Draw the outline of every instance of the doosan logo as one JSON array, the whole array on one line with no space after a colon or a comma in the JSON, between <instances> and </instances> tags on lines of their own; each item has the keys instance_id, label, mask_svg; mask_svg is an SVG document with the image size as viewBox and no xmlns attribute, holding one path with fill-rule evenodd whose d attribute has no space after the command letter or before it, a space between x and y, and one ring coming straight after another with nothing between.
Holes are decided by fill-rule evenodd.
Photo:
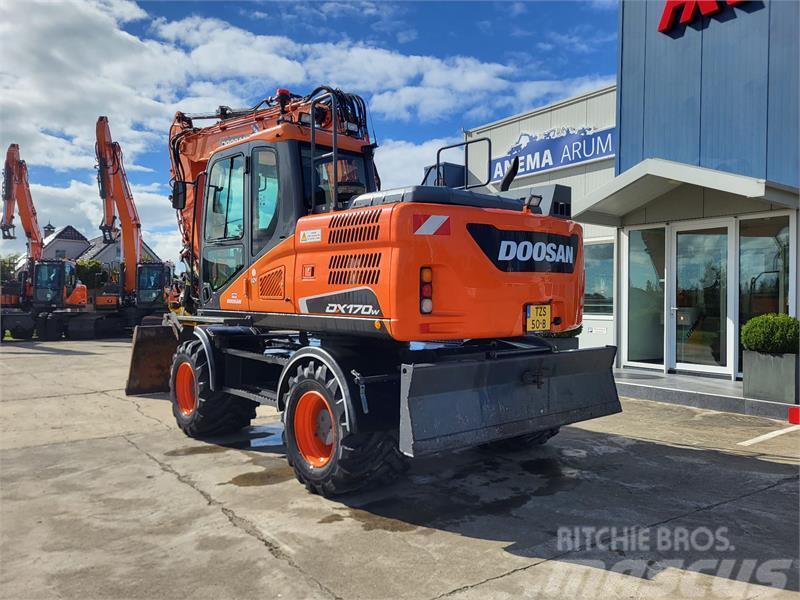
<instances>
[{"instance_id":1,"label":"doosan logo","mask_svg":"<svg viewBox=\"0 0 800 600\"><path fill-rule=\"evenodd\" d=\"M533 243L529 241L516 242L516 241L505 240L500 242L498 261L507 261L515 259L525 262L531 260L538 262L558 263L567 264L574 264L574 251L571 246L560 244L539 242Z\"/></svg>"}]
</instances>

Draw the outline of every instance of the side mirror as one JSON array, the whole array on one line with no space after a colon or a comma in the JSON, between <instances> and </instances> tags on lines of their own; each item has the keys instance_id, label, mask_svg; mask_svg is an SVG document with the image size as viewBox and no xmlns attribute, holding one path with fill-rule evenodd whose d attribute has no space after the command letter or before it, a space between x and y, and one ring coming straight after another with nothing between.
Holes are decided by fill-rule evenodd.
<instances>
[{"instance_id":1,"label":"side mirror","mask_svg":"<svg viewBox=\"0 0 800 600\"><path fill-rule=\"evenodd\" d=\"M173 184L172 192L171 196L172 206L175 210L183 210L186 204L186 188L187 190L186 182L182 181L175 181Z\"/></svg>"}]
</instances>

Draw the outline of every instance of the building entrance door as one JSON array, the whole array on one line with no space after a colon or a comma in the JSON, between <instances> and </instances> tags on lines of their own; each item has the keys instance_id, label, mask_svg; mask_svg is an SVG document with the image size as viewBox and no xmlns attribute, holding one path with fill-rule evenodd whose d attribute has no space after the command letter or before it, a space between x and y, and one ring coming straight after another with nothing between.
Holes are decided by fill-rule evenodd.
<instances>
[{"instance_id":1,"label":"building entrance door","mask_svg":"<svg viewBox=\"0 0 800 600\"><path fill-rule=\"evenodd\" d=\"M734 251L732 225L726 222L710 222L703 225L676 225L671 228L672 265L670 281L669 308L671 363L678 370L733 374L735 339L733 326L734 318L733 261Z\"/></svg>"}]
</instances>

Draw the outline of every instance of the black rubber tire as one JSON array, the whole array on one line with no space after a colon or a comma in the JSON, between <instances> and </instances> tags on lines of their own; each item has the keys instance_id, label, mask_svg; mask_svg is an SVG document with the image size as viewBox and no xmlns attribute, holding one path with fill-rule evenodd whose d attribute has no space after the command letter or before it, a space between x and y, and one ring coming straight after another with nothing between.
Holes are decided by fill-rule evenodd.
<instances>
[{"instance_id":1,"label":"black rubber tire","mask_svg":"<svg viewBox=\"0 0 800 600\"><path fill-rule=\"evenodd\" d=\"M208 361L202 344L198 339L182 343L178 348L174 356L170 374L170 397L177 424L187 436L195 438L204 438L224 435L238 431L250 425L251 421L256 415L257 403L240 397L210 389ZM196 405L194 411L188 415L183 414L178 404L175 389L175 380L178 367L185 362L190 363L194 371L196 386Z\"/></svg>"},{"instance_id":2,"label":"black rubber tire","mask_svg":"<svg viewBox=\"0 0 800 600\"><path fill-rule=\"evenodd\" d=\"M544 444L558 433L559 429L555 428L515 437L499 440L481 445L480 448L486 450L496 452L516 452L526 450L532 447Z\"/></svg>"},{"instance_id":3,"label":"black rubber tire","mask_svg":"<svg viewBox=\"0 0 800 600\"><path fill-rule=\"evenodd\" d=\"M352 434L347 431L344 410L334 415L334 450L329 463L323 467L315 467L309 464L299 451L295 439L293 426L294 412L301 396L307 391L314 390L323 395L331 407L343 407L343 394L334 377L323 367L316 368L312 358L304 365L298 366L294 374L289 380L288 398L283 416L285 426L284 441L287 451L287 461L294 471L296 477L310 492L327 497L332 497L361 490L367 487L377 487L387 484L406 471L408 467L407 458L399 452L396 432L387 431Z\"/></svg>"},{"instance_id":4,"label":"black rubber tire","mask_svg":"<svg viewBox=\"0 0 800 600\"><path fill-rule=\"evenodd\" d=\"M60 318L51 314L46 315L40 315L37 320L36 331L37 337L42 341L56 341L62 339L64 329L64 325Z\"/></svg>"}]
</instances>

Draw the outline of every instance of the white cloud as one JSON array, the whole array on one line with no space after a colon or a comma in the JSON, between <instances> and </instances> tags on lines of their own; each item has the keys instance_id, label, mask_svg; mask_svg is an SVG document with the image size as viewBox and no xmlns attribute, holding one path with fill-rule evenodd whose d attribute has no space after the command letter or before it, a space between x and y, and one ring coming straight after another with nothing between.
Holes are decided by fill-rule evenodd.
<instances>
[{"instance_id":1,"label":"white cloud","mask_svg":"<svg viewBox=\"0 0 800 600\"><path fill-rule=\"evenodd\" d=\"M514 66L458 56L444 58L403 53L364 43L347 42L300 44L283 35L259 35L214 18L191 16L175 21L159 18L151 21L149 31L155 38L138 38L120 29L119 22L148 19L147 13L134 3L99 0L85 3L30 3L27 11L12 10L11 3L0 3L0 33L4 39L5 60L0 68L0 124L3 142L18 141L28 163L58 170L91 168L94 163L94 122L99 113L109 116L113 134L126 151L128 170L136 171L138 155L161 145L175 109L187 111L211 110L219 105L242 106L252 102L274 86L309 87L319 82L328 82L366 95L374 111L386 119L435 121L455 110L471 116L489 115L493 107L506 105L523 95L516 90L541 84L517 80L521 72ZM574 28L566 33L551 32L552 43L565 44L575 52L586 52L593 45L605 43L610 37ZM349 4L322 4L312 7L325 19L341 18L350 13L386 15L387 7L369 2Z\"/></svg>"},{"instance_id":2,"label":"white cloud","mask_svg":"<svg viewBox=\"0 0 800 600\"><path fill-rule=\"evenodd\" d=\"M284 35L260 35L218 19L190 16L177 20L151 17L142 6L128 0L87 0L83 2L26 2L24 11L14 2L0 2L0 32L4 54L0 69L0 148L15 141L28 164L69 172L69 181L60 186L33 185L34 198L43 224L50 218L55 226L69 222L88 235L96 235L101 207L94 181L94 128L97 115L108 115L113 136L124 148L127 170L135 176L134 193L145 230L158 236L165 248L174 243L167 232L174 231L174 216L167 200L167 189L140 174L147 170L137 162L147 152L163 152L172 115L179 109L188 112L211 111L219 105L248 106L281 84L300 92L321 83L331 83L364 95L373 113L389 121L417 119L423 123L455 118L475 120L499 116L496 111L515 112L614 81L599 75L567 80L534 79L510 57L507 63L487 62L468 56L444 57L406 53L381 47L379 42L353 41L300 43ZM307 19L311 10L316 24L327 22L334 30L339 19L363 19L380 38L411 42L417 32L401 19L407 6L372 2L316 3L300 6L271 4L267 11L248 11L254 19ZM447 140L432 140L418 144L392 139L377 151L385 186L420 182L423 167L435 160L435 149ZM564 33L553 33L540 44L563 45L578 53L610 42L610 36L576 27ZM121 27L132 22L146 33L137 37ZM511 6L512 13L528 9L525 5ZM492 23L477 24L488 32Z\"/></svg>"},{"instance_id":3,"label":"white cloud","mask_svg":"<svg viewBox=\"0 0 800 600\"><path fill-rule=\"evenodd\" d=\"M412 142L400 140L385 140L376 152L375 161L381 179L382 189L388 189L413 185L419 185L423 178L425 168L436 163L436 151L444 146L459 142L460 138L445 138L433 139L417 144ZM458 162L457 150L443 157Z\"/></svg>"},{"instance_id":4,"label":"white cloud","mask_svg":"<svg viewBox=\"0 0 800 600\"><path fill-rule=\"evenodd\" d=\"M597 51L600 47L610 43L616 41L617 37L616 32L608 32L598 31L586 25L580 25L572 28L566 32L549 31L545 37L561 50L581 54L590 54Z\"/></svg>"},{"instance_id":5,"label":"white cloud","mask_svg":"<svg viewBox=\"0 0 800 600\"><path fill-rule=\"evenodd\" d=\"M0 3L0 35L3 39L4 59L0 68L0 125L3 147L12 140L19 143L24 158L31 164L46 165L55 169L91 168L94 164L94 126L97 116L103 114L109 116L113 132L123 145L130 158L155 143L159 136L148 130L154 126L165 127L169 124L170 109L157 99L174 80L183 81L178 68L172 63L180 58L168 48L153 42L139 40L119 29L115 18L137 18L128 4L53 3L45 5L27 4L25 10L19 10L18 3Z\"/></svg>"},{"instance_id":6,"label":"white cloud","mask_svg":"<svg viewBox=\"0 0 800 600\"><path fill-rule=\"evenodd\" d=\"M513 2L509 4L507 9L510 16L515 17L520 16L526 13L527 9L524 2Z\"/></svg>"},{"instance_id":7,"label":"white cloud","mask_svg":"<svg viewBox=\"0 0 800 600\"><path fill-rule=\"evenodd\" d=\"M141 20L147 17L147 13L131 0L90 0L91 4L95 5L97 9L106 14L107 14L120 23L124 23Z\"/></svg>"},{"instance_id":8,"label":"white cloud","mask_svg":"<svg viewBox=\"0 0 800 600\"><path fill-rule=\"evenodd\" d=\"M147 229L143 229L143 239L153 250L162 261L170 261L178 267L182 264L179 257L182 245L180 236L176 230L164 232L152 231ZM178 272L184 269L178 268Z\"/></svg>"},{"instance_id":9,"label":"white cloud","mask_svg":"<svg viewBox=\"0 0 800 600\"><path fill-rule=\"evenodd\" d=\"M522 82L514 88L515 96L505 98L500 101L502 105L507 106L513 112L521 112L556 100L565 99L614 84L616 80L614 76L588 76L562 80L539 80Z\"/></svg>"},{"instance_id":10,"label":"white cloud","mask_svg":"<svg viewBox=\"0 0 800 600\"><path fill-rule=\"evenodd\" d=\"M397 41L401 44L405 44L413 41L418 38L418 32L414 29L409 29L407 30L399 31L396 36Z\"/></svg>"},{"instance_id":11,"label":"white cloud","mask_svg":"<svg viewBox=\"0 0 800 600\"><path fill-rule=\"evenodd\" d=\"M410 120L414 114L427 121L435 121L450 117L450 111L459 103L455 92L446 88L434 87L411 86L385 92L374 95L370 106L373 111L393 119Z\"/></svg>"}]
</instances>

